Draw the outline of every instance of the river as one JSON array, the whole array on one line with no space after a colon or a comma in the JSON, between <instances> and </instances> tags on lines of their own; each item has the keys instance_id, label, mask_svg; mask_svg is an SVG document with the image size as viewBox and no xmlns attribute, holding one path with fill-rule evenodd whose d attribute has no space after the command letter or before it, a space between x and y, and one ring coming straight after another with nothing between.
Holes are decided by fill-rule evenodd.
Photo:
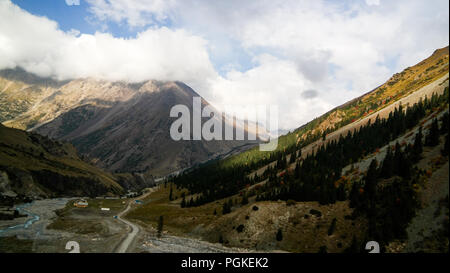
<instances>
[{"instance_id":1,"label":"river","mask_svg":"<svg viewBox=\"0 0 450 273\"><path fill-rule=\"evenodd\" d=\"M26 220L26 222L22 224L15 225L2 229L0 229L0 234L4 232L9 231L15 229L25 228L25 229L32 225L33 223L40 220L40 216L29 211L25 208L32 206L33 202L30 203L27 203L16 206L15 208L19 213L28 215L26 216L28 217L26 218L31 217L31 219Z\"/></svg>"}]
</instances>

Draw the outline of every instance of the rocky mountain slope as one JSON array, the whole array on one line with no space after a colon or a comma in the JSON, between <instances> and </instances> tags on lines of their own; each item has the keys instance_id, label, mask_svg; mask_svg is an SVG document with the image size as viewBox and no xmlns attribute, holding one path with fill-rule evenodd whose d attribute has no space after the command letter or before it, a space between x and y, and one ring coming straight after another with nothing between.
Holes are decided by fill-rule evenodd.
<instances>
[{"instance_id":1,"label":"rocky mountain slope","mask_svg":"<svg viewBox=\"0 0 450 273\"><path fill-rule=\"evenodd\" d=\"M31 198L43 198L61 196L82 196L115 195L124 193L124 188L118 184L117 179L112 175L83 161L77 156L76 151L72 145L51 140L35 133L29 133L16 129L8 128L0 124L0 196L4 197L15 198L19 196Z\"/></svg>"},{"instance_id":2,"label":"rocky mountain slope","mask_svg":"<svg viewBox=\"0 0 450 273\"><path fill-rule=\"evenodd\" d=\"M20 69L0 71L0 118L6 126L34 131L55 139L68 141L74 144L81 154L88 156L98 166L114 172L144 172L156 175L164 175L205 161L211 158L231 151L235 148L247 147L248 141L173 141L170 136L170 127L175 118L170 118L170 110L174 105L183 104L192 109L192 98L200 96L193 90L181 82L164 82L152 81L136 84L89 79L80 79L64 82L59 82L48 79L39 78ZM203 106L209 105L206 101L202 100Z\"/></svg>"}]
</instances>

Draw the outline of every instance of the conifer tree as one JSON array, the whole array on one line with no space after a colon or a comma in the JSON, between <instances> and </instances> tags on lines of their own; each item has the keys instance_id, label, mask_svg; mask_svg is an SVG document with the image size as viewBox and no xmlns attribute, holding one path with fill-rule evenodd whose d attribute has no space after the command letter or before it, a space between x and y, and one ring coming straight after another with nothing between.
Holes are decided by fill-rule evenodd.
<instances>
[{"instance_id":1,"label":"conifer tree","mask_svg":"<svg viewBox=\"0 0 450 273\"><path fill-rule=\"evenodd\" d=\"M431 126L429 133L426 138L425 143L426 146L431 146L431 147L435 146L439 144L439 131L438 122L436 118L434 118L432 123Z\"/></svg>"},{"instance_id":2,"label":"conifer tree","mask_svg":"<svg viewBox=\"0 0 450 273\"><path fill-rule=\"evenodd\" d=\"M420 160L422 152L423 152L423 145L422 140L423 136L422 131L422 125L419 129L419 132L416 134L415 139L413 146L412 158L414 162L418 162L416 161Z\"/></svg>"},{"instance_id":3,"label":"conifer tree","mask_svg":"<svg viewBox=\"0 0 450 273\"><path fill-rule=\"evenodd\" d=\"M393 156L392 151L390 146L388 146L387 150L386 155L383 161L380 173L380 176L383 178L388 178L392 176L394 171L394 167Z\"/></svg>"},{"instance_id":4,"label":"conifer tree","mask_svg":"<svg viewBox=\"0 0 450 273\"><path fill-rule=\"evenodd\" d=\"M244 193L243 196L241 203L241 205L245 205L248 204L248 198L246 193Z\"/></svg>"},{"instance_id":5,"label":"conifer tree","mask_svg":"<svg viewBox=\"0 0 450 273\"><path fill-rule=\"evenodd\" d=\"M228 213L229 213L228 204L226 201L224 204L223 202L222 211L222 215L224 215Z\"/></svg>"},{"instance_id":6,"label":"conifer tree","mask_svg":"<svg viewBox=\"0 0 450 273\"><path fill-rule=\"evenodd\" d=\"M440 129L440 133L443 134L447 133L449 130L449 113L447 112L443 114L442 121L442 125Z\"/></svg>"},{"instance_id":7,"label":"conifer tree","mask_svg":"<svg viewBox=\"0 0 450 273\"><path fill-rule=\"evenodd\" d=\"M337 220L335 217L332 221L332 222L328 230L328 236L330 236L334 233L336 226Z\"/></svg>"},{"instance_id":8,"label":"conifer tree","mask_svg":"<svg viewBox=\"0 0 450 273\"><path fill-rule=\"evenodd\" d=\"M364 192L367 197L367 201L369 202L367 204L369 207L373 207L373 203L375 196L376 192L377 180L378 175L377 172L377 160L373 158L370 165L364 180L365 180L364 191Z\"/></svg>"},{"instance_id":9,"label":"conifer tree","mask_svg":"<svg viewBox=\"0 0 450 273\"><path fill-rule=\"evenodd\" d=\"M297 153L295 149L291 154L290 161L289 161L291 164L295 162L296 160L296 155Z\"/></svg>"},{"instance_id":10,"label":"conifer tree","mask_svg":"<svg viewBox=\"0 0 450 273\"><path fill-rule=\"evenodd\" d=\"M448 156L449 154L449 135L448 133L445 139L445 142L443 150L442 149L441 153L443 156Z\"/></svg>"},{"instance_id":11,"label":"conifer tree","mask_svg":"<svg viewBox=\"0 0 450 273\"><path fill-rule=\"evenodd\" d=\"M182 198L181 205L180 203L181 208L185 208L186 206L186 202L184 194Z\"/></svg>"},{"instance_id":12,"label":"conifer tree","mask_svg":"<svg viewBox=\"0 0 450 273\"><path fill-rule=\"evenodd\" d=\"M162 237L161 236L163 229L163 216L160 216L159 219L158 223L157 232L158 237Z\"/></svg>"},{"instance_id":13,"label":"conifer tree","mask_svg":"<svg viewBox=\"0 0 450 273\"><path fill-rule=\"evenodd\" d=\"M338 189L337 192L337 200L340 201L344 201L346 200L346 196L345 187L343 183L341 184L340 184Z\"/></svg>"},{"instance_id":14,"label":"conifer tree","mask_svg":"<svg viewBox=\"0 0 450 273\"><path fill-rule=\"evenodd\" d=\"M283 236L282 231L281 229L278 229L276 236L276 240L278 241L282 241L283 240Z\"/></svg>"},{"instance_id":15,"label":"conifer tree","mask_svg":"<svg viewBox=\"0 0 450 273\"><path fill-rule=\"evenodd\" d=\"M297 162L295 167L294 174L294 179L298 179L300 176L300 167L301 169L300 164L301 163Z\"/></svg>"},{"instance_id":16,"label":"conifer tree","mask_svg":"<svg viewBox=\"0 0 450 273\"><path fill-rule=\"evenodd\" d=\"M224 202L222 210L222 214L224 215L227 214L231 212L232 203L232 199L229 199L228 202Z\"/></svg>"}]
</instances>

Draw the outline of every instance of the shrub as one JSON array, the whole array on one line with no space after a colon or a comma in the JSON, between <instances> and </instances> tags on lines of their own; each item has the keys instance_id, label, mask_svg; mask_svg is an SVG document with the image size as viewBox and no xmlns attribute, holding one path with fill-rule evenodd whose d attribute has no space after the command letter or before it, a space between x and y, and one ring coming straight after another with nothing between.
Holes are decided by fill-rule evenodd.
<instances>
[{"instance_id":1,"label":"shrub","mask_svg":"<svg viewBox=\"0 0 450 273\"><path fill-rule=\"evenodd\" d=\"M319 211L314 209L311 209L310 212L311 215L316 215L314 216L321 217L322 215L323 214Z\"/></svg>"},{"instance_id":2,"label":"shrub","mask_svg":"<svg viewBox=\"0 0 450 273\"><path fill-rule=\"evenodd\" d=\"M286 205L289 206L295 205L296 203L294 200L290 199L286 201Z\"/></svg>"},{"instance_id":3,"label":"shrub","mask_svg":"<svg viewBox=\"0 0 450 273\"><path fill-rule=\"evenodd\" d=\"M238 226L236 230L237 230L237 232L241 233L244 229L244 224L243 226L242 224Z\"/></svg>"},{"instance_id":4,"label":"shrub","mask_svg":"<svg viewBox=\"0 0 450 273\"><path fill-rule=\"evenodd\" d=\"M321 246L319 249L319 253L327 253L327 247L325 246Z\"/></svg>"},{"instance_id":5,"label":"shrub","mask_svg":"<svg viewBox=\"0 0 450 273\"><path fill-rule=\"evenodd\" d=\"M328 230L328 236L330 236L334 233L336 226L337 219L335 217L332 221L332 222Z\"/></svg>"}]
</instances>

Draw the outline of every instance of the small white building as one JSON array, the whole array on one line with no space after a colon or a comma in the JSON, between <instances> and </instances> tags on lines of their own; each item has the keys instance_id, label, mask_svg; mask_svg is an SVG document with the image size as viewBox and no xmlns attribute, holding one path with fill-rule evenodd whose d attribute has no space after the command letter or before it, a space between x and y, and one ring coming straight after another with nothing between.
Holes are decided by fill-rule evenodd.
<instances>
[{"instance_id":1,"label":"small white building","mask_svg":"<svg viewBox=\"0 0 450 273\"><path fill-rule=\"evenodd\" d=\"M83 208L88 207L88 202L86 200L82 199L74 203L74 206L77 207Z\"/></svg>"}]
</instances>

